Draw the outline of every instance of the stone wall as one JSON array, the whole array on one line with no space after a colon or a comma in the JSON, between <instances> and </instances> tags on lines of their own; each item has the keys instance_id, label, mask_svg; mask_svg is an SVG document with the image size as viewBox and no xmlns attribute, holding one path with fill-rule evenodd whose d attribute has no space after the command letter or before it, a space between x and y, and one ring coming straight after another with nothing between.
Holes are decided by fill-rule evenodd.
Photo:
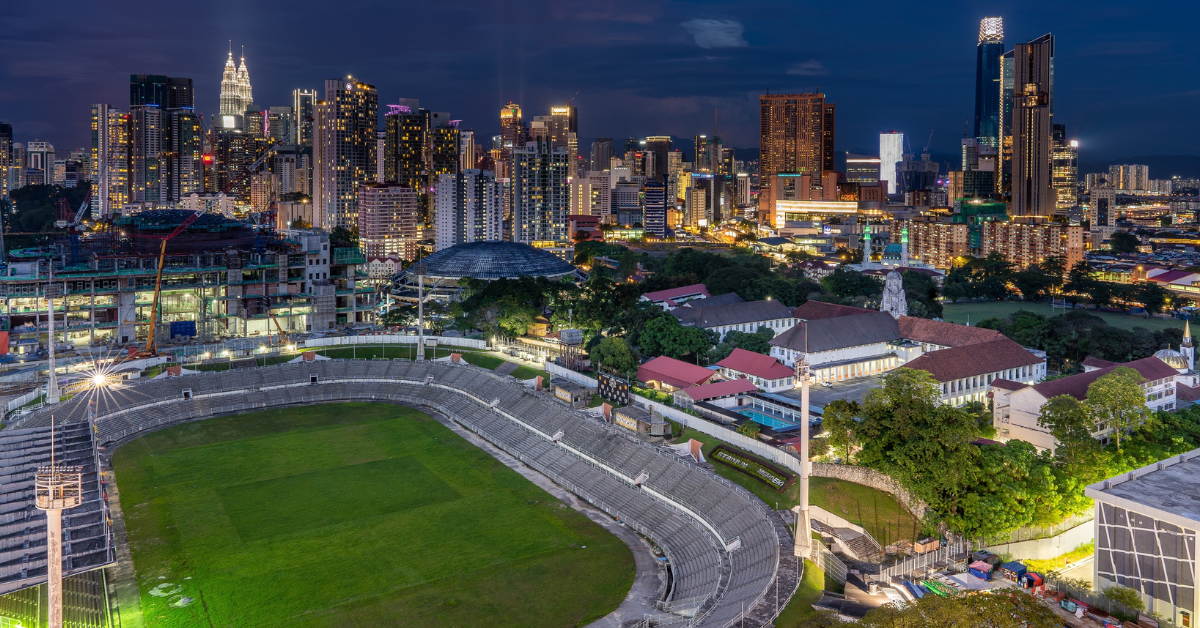
<instances>
[{"instance_id":1,"label":"stone wall","mask_svg":"<svg viewBox=\"0 0 1200 628\"><path fill-rule=\"evenodd\" d=\"M893 495L916 519L923 519L926 509L924 502L912 496L895 480L889 476L869 468L858 466L812 462L811 467L811 473L813 477L820 477L837 479L870 487Z\"/></svg>"}]
</instances>

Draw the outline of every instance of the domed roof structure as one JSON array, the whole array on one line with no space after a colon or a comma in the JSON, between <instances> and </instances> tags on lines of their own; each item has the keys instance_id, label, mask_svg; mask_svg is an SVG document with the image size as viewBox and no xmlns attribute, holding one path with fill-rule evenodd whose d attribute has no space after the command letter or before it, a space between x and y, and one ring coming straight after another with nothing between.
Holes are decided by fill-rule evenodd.
<instances>
[{"instance_id":1,"label":"domed roof structure","mask_svg":"<svg viewBox=\"0 0 1200 628\"><path fill-rule=\"evenodd\" d=\"M413 265L424 264L426 277L461 278L467 277L490 280L505 278L536 277L556 278L577 272L575 267L552 253L523 243L500 241L485 241L461 244L436 252ZM411 273L413 266L403 272Z\"/></svg>"},{"instance_id":2,"label":"domed roof structure","mask_svg":"<svg viewBox=\"0 0 1200 628\"><path fill-rule=\"evenodd\" d=\"M1182 372L1188 370L1188 363L1186 358L1178 351L1168 348L1156 352L1153 356L1158 358L1170 366Z\"/></svg>"}]
</instances>

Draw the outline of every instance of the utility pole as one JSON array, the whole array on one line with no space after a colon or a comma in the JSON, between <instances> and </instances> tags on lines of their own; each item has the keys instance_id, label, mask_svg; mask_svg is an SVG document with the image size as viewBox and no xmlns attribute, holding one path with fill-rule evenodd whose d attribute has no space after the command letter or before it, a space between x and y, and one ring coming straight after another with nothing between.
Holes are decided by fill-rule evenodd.
<instances>
[{"instance_id":1,"label":"utility pole","mask_svg":"<svg viewBox=\"0 0 1200 628\"><path fill-rule=\"evenodd\" d=\"M418 277L418 336L416 360L421 361L425 359L424 350L425 350L424 333L423 302L424 304L424 277L427 270L425 264L421 263L414 266L414 271Z\"/></svg>"},{"instance_id":2,"label":"utility pole","mask_svg":"<svg viewBox=\"0 0 1200 628\"><path fill-rule=\"evenodd\" d=\"M805 323L805 354L795 363L795 374L801 385L801 409L800 480L800 501L795 540L794 553L798 559L812 557L811 529L811 520L809 506L809 478L811 465L809 461L809 443L810 429L809 425L810 385L811 374L807 358L807 327Z\"/></svg>"}]
</instances>

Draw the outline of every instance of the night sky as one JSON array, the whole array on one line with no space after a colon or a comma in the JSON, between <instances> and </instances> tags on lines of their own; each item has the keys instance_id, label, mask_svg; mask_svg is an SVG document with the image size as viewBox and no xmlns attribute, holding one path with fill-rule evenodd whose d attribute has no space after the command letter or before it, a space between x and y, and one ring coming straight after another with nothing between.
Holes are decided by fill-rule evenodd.
<instances>
[{"instance_id":1,"label":"night sky","mask_svg":"<svg viewBox=\"0 0 1200 628\"><path fill-rule=\"evenodd\" d=\"M97 101L127 107L130 72L193 77L199 110L209 116L217 111L220 76L231 38L236 55L244 44L257 106L288 105L292 88L322 89L323 79L353 75L378 87L381 106L402 97L419 98L423 107L450 113L485 136L498 132L498 108L511 99L523 105L527 121L555 102L575 96L582 148L596 136L692 135L712 132L716 108L718 131L729 146L757 147L757 96L769 87L772 92L823 90L838 107L837 150L876 149L879 130L901 129L918 151L933 130L932 149L953 153L973 110L975 46L979 18L998 14L1004 18L1006 46L1051 32L1057 37L1055 122L1066 123L1069 137L1080 140L1080 161L1152 154L1200 153L1200 59L1193 29L1200 16L1200 2L1028 1L911 2L906 0L833 2L768 1L664 2L655 0L577 1L450 0L376 3L341 0L271 2L13 1L0 7L0 121L12 122L17 141L48 140L61 152L88 144L89 105Z\"/></svg>"}]
</instances>

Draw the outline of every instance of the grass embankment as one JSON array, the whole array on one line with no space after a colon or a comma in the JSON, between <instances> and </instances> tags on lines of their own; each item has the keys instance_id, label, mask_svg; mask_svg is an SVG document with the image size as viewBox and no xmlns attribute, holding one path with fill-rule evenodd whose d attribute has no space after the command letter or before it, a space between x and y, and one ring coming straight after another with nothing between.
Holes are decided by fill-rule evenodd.
<instances>
[{"instance_id":1,"label":"grass embankment","mask_svg":"<svg viewBox=\"0 0 1200 628\"><path fill-rule=\"evenodd\" d=\"M835 590L833 586L838 584L829 578L812 562L805 559L803 577L795 593L787 605L781 612L774 623L777 628L797 628L803 625L805 621L817 614L811 605L820 599L823 589Z\"/></svg>"},{"instance_id":2,"label":"grass embankment","mask_svg":"<svg viewBox=\"0 0 1200 628\"><path fill-rule=\"evenodd\" d=\"M869 487L836 479L812 477L810 481L810 495L811 503L864 528L878 541L885 546L900 540L913 540L920 531L919 522L891 495ZM799 504L800 488L798 481L782 492L777 491L758 480L719 462L714 462L714 469L720 475L745 487L769 505L780 509L791 508ZM713 448L722 443L719 439L688 428L674 442L678 443L693 438L704 443L702 450L707 459Z\"/></svg>"},{"instance_id":3,"label":"grass embankment","mask_svg":"<svg viewBox=\"0 0 1200 628\"><path fill-rule=\"evenodd\" d=\"M1093 555L1094 553L1094 542L1089 542L1080 545L1073 550L1067 553L1052 559L1042 560L1031 559L1020 561L1030 570L1042 574L1061 569L1072 563Z\"/></svg>"},{"instance_id":4,"label":"grass embankment","mask_svg":"<svg viewBox=\"0 0 1200 628\"><path fill-rule=\"evenodd\" d=\"M338 626L580 626L607 614L623 600L635 575L632 554L621 541L421 412L388 404L350 403L289 408L220 418L168 428L127 443L116 452L114 465L148 627L233 626L327 628Z\"/></svg>"},{"instance_id":5,"label":"grass embankment","mask_svg":"<svg viewBox=\"0 0 1200 628\"><path fill-rule=\"evenodd\" d=\"M1013 301L990 301L986 302L955 303L943 302L943 319L950 322L964 324L969 321L973 325L987 318L996 317L1002 318L1020 310L1024 310L1046 316L1051 316L1063 313L1062 309L1054 310L1048 303ZM1075 309L1101 317L1108 325L1127 330L1139 327L1152 331L1158 331L1169 328L1183 329L1185 321L1180 319L1147 318L1143 315L1131 315L1080 308ZM1066 311L1072 311L1069 307Z\"/></svg>"}]
</instances>

